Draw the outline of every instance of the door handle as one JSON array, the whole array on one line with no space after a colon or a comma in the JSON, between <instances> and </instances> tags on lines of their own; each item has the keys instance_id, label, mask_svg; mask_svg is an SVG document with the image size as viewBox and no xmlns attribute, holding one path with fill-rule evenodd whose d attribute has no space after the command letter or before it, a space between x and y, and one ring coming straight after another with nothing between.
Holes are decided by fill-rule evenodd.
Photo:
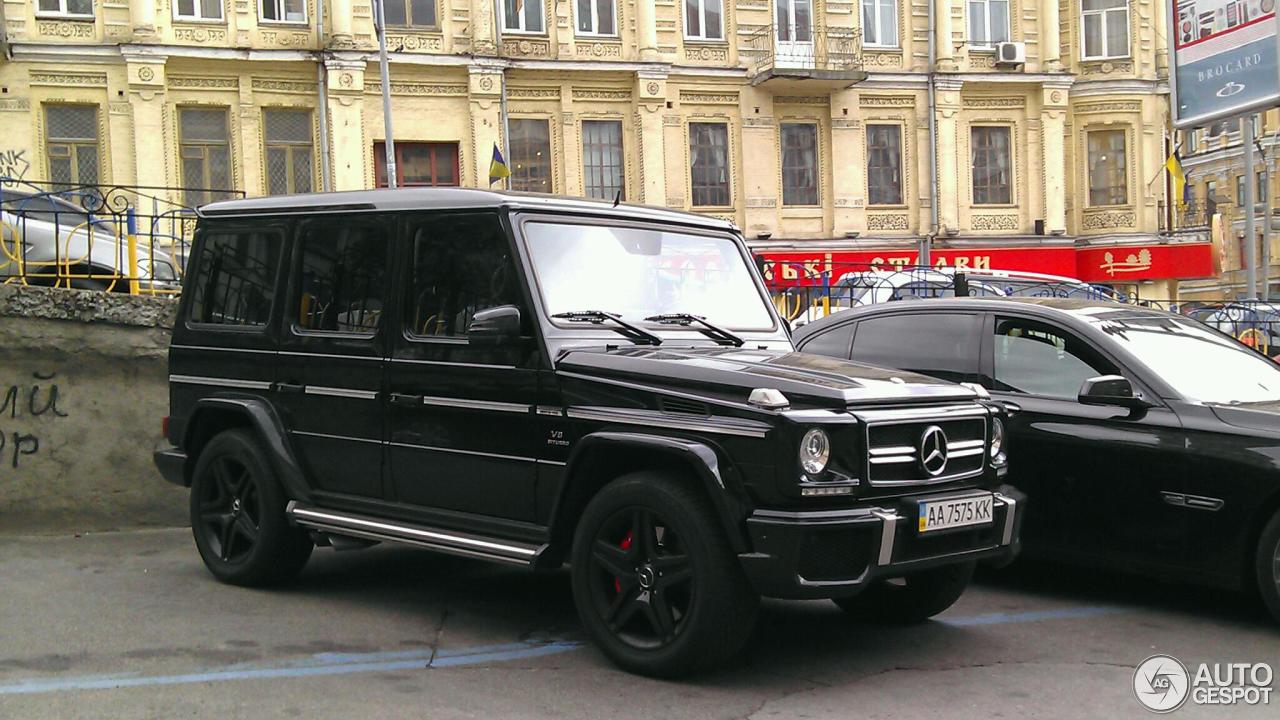
<instances>
[{"instance_id":1,"label":"door handle","mask_svg":"<svg viewBox=\"0 0 1280 720\"><path fill-rule=\"evenodd\" d=\"M306 388L305 384L295 383L282 383L276 383L275 388L278 392L284 393L297 394L304 393Z\"/></svg>"},{"instance_id":2,"label":"door handle","mask_svg":"<svg viewBox=\"0 0 1280 720\"><path fill-rule=\"evenodd\" d=\"M396 393L391 393L390 398L391 404L404 407L418 407L423 406L424 396L420 395L415 395Z\"/></svg>"}]
</instances>

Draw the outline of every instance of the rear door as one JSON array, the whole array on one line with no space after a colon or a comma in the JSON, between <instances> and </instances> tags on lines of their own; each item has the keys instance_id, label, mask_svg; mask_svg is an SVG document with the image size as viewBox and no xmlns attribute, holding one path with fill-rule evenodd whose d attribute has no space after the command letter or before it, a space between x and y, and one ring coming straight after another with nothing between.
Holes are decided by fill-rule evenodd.
<instances>
[{"instance_id":1,"label":"rear door","mask_svg":"<svg viewBox=\"0 0 1280 720\"><path fill-rule=\"evenodd\" d=\"M1175 414L1163 406L1144 411L1082 405L1076 398L1084 379L1114 373L1133 378L1098 348L1071 331L1054 323L1010 315L995 315L988 326L992 337L984 353L983 382L997 399L1009 401L1022 408L1010 418L1010 483L1027 493L1029 501L1023 536L1028 548L1080 561L1147 570L1180 565L1187 527L1185 513L1164 503L1161 492L1182 492L1187 455L1181 425Z\"/></svg>"},{"instance_id":2,"label":"rear door","mask_svg":"<svg viewBox=\"0 0 1280 720\"><path fill-rule=\"evenodd\" d=\"M285 302L282 335L275 394L294 446L321 499L328 505L343 506L346 500L383 498L383 377L387 343L384 303L388 297L388 267L393 218L383 215L322 216L299 222L290 261L291 279Z\"/></svg>"}]
</instances>

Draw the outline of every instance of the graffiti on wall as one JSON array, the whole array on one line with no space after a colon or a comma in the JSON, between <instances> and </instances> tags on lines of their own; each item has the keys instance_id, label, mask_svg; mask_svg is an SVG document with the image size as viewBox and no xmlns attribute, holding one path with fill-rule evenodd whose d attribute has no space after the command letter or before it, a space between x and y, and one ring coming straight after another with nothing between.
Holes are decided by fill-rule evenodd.
<instances>
[{"instance_id":1,"label":"graffiti on wall","mask_svg":"<svg viewBox=\"0 0 1280 720\"><path fill-rule=\"evenodd\" d=\"M0 463L0 475L7 470L17 471L28 456L36 456L40 451L40 440L38 429L69 415L60 408L60 389L55 380L56 372L32 372L31 380L7 385L0 384Z\"/></svg>"},{"instance_id":2,"label":"graffiti on wall","mask_svg":"<svg viewBox=\"0 0 1280 720\"><path fill-rule=\"evenodd\" d=\"M30 162L25 158L25 149L0 150L0 177L11 181L24 179L26 173L30 167Z\"/></svg>"}]
</instances>

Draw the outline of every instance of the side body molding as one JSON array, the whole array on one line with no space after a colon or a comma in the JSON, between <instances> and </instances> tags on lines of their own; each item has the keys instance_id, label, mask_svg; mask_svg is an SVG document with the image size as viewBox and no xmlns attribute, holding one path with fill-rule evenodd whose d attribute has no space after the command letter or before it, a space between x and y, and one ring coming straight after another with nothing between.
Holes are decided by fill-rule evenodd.
<instances>
[{"instance_id":1,"label":"side body molding","mask_svg":"<svg viewBox=\"0 0 1280 720\"><path fill-rule=\"evenodd\" d=\"M258 397L228 395L202 398L196 402L191 418L186 423L182 448L191 449L194 432L200 427L202 415L231 413L243 417L261 441L276 470L289 499L308 503L312 497L299 462L290 445L287 432L279 417L267 401ZM189 461L194 464L198 458L191 457Z\"/></svg>"},{"instance_id":2,"label":"side body molding","mask_svg":"<svg viewBox=\"0 0 1280 720\"><path fill-rule=\"evenodd\" d=\"M552 537L571 542L571 536L562 536L566 528L571 528L592 495L612 477L602 477L599 472L601 465L608 466L606 459L625 451L638 451L659 460L661 464L686 469L698 479L716 511L735 551L746 552L749 547L744 522L750 511L750 503L733 468L723 466L716 451L707 444L694 440L642 433L616 432L596 432L582 438L576 443L567 465L564 485L552 515Z\"/></svg>"}]
</instances>

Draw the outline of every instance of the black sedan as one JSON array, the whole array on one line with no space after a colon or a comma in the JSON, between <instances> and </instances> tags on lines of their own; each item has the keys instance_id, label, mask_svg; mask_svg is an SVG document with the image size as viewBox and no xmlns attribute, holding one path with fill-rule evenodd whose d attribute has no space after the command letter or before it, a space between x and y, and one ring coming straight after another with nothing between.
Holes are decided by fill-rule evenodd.
<instances>
[{"instance_id":1,"label":"black sedan","mask_svg":"<svg viewBox=\"0 0 1280 720\"><path fill-rule=\"evenodd\" d=\"M976 383L1017 410L1010 424L1011 482L1030 497L1023 538L1027 555L1239 589L1258 588L1272 614L1280 621L1280 365L1225 335L1180 315L1107 302L1032 298L960 298L891 303L843 311L800 328L794 340L799 350L929 374L954 381Z\"/></svg>"}]
</instances>

